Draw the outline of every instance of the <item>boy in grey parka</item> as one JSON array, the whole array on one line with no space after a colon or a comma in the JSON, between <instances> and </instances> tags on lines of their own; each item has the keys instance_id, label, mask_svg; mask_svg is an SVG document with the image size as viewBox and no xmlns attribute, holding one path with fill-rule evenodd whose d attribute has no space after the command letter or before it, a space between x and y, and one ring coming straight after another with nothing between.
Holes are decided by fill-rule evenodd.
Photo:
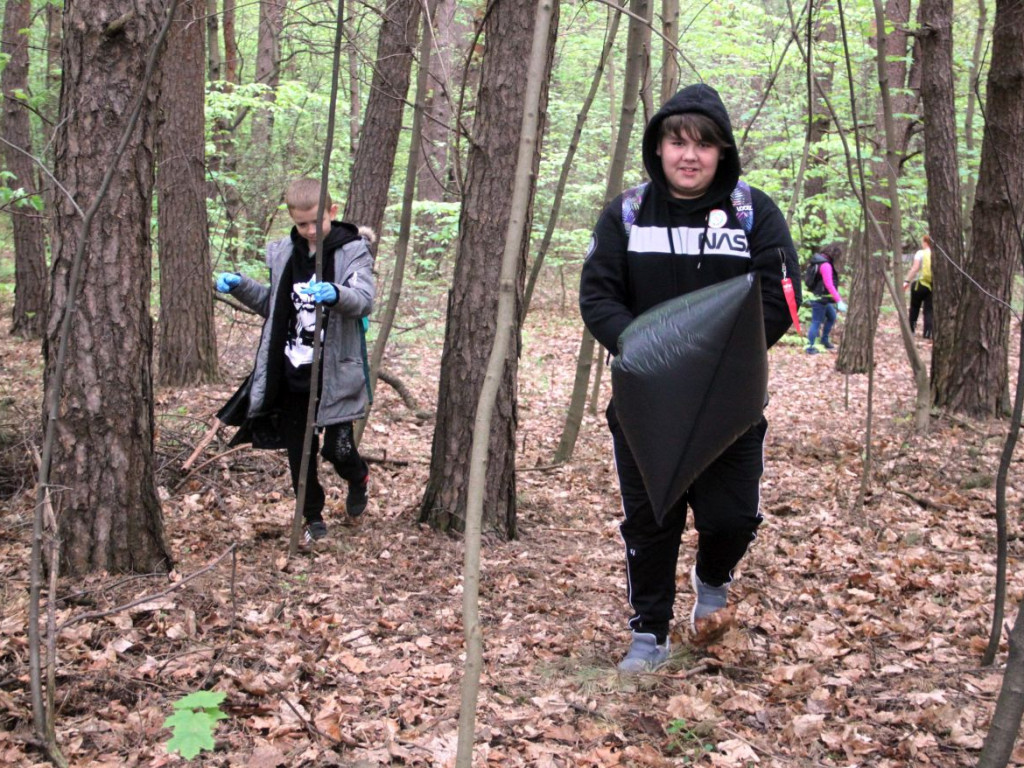
<instances>
[{"instance_id":1,"label":"boy in grey parka","mask_svg":"<svg viewBox=\"0 0 1024 768\"><path fill-rule=\"evenodd\" d=\"M307 476L304 508L306 544L325 537L328 531L322 516L326 497L318 479L317 454L320 430L325 434L321 453L348 484L346 511L352 520L363 514L368 502L368 466L358 453L353 436L353 422L366 415L369 400L364 362L363 318L373 309L374 279L366 235L350 223L333 220L339 208L328 197L321 225L323 237L322 277L315 274L317 226L320 181L303 177L291 183L284 198L295 226L288 237L268 244L266 262L271 274L269 286L237 273L223 273L217 277L217 290L231 295L265 318L251 379L247 419L273 422L288 454L293 490L297 491L304 443L306 417L310 394L315 390L319 397ZM316 303L323 306L320 381L315 389L310 385Z\"/></svg>"}]
</instances>

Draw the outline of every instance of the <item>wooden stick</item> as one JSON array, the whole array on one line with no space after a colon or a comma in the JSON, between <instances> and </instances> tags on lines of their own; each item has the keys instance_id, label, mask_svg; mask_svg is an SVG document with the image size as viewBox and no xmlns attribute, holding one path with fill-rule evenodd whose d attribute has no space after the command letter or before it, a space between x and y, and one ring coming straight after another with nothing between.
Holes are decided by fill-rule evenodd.
<instances>
[{"instance_id":1,"label":"wooden stick","mask_svg":"<svg viewBox=\"0 0 1024 768\"><path fill-rule=\"evenodd\" d=\"M181 468L181 472L188 472L192 465L199 455L213 439L223 424L215 415L209 423L209 427L206 433L190 456L186 459Z\"/></svg>"}]
</instances>

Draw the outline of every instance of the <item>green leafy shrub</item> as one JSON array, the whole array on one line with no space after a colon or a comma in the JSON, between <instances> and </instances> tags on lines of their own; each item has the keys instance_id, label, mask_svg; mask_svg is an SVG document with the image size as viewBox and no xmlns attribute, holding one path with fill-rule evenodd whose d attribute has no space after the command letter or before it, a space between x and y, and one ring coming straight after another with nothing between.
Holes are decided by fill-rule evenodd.
<instances>
[{"instance_id":1,"label":"green leafy shrub","mask_svg":"<svg viewBox=\"0 0 1024 768\"><path fill-rule=\"evenodd\" d=\"M173 734L166 745L169 752L178 751L185 759L191 759L204 750L213 750L215 746L213 733L217 720L226 719L227 715L221 710L220 705L227 694L219 691L197 691L183 697L172 705L176 712L164 721L163 727L172 729Z\"/></svg>"}]
</instances>

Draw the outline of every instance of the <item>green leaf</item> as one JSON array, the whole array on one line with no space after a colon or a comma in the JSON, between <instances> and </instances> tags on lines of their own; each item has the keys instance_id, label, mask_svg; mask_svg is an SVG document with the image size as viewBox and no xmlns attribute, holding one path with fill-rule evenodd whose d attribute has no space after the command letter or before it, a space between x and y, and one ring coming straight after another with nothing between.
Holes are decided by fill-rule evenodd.
<instances>
[{"instance_id":1,"label":"green leaf","mask_svg":"<svg viewBox=\"0 0 1024 768\"><path fill-rule=\"evenodd\" d=\"M222 691L205 691L194 692L173 703L173 707L177 710L190 709L219 709L220 705L226 697L226 693Z\"/></svg>"},{"instance_id":2,"label":"green leaf","mask_svg":"<svg viewBox=\"0 0 1024 768\"><path fill-rule=\"evenodd\" d=\"M179 709L174 714L165 720L163 726L173 729L174 733L171 739L166 744L168 751L178 751L185 759L190 759L196 756L201 750L213 750L215 746L212 732L217 720L205 711L198 711Z\"/></svg>"}]
</instances>

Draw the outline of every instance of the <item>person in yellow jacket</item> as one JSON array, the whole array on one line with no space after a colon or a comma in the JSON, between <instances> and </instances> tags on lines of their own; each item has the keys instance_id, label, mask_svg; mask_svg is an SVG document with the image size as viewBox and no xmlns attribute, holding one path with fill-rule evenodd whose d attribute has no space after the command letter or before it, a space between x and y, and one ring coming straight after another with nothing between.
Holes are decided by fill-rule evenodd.
<instances>
[{"instance_id":1,"label":"person in yellow jacket","mask_svg":"<svg viewBox=\"0 0 1024 768\"><path fill-rule=\"evenodd\" d=\"M915 330L916 323L922 307L924 311L923 330L923 338L932 339L932 289L931 238L926 233L922 238L921 242L922 248L915 253L912 265L903 284L904 290L910 289L909 323L912 335Z\"/></svg>"}]
</instances>

